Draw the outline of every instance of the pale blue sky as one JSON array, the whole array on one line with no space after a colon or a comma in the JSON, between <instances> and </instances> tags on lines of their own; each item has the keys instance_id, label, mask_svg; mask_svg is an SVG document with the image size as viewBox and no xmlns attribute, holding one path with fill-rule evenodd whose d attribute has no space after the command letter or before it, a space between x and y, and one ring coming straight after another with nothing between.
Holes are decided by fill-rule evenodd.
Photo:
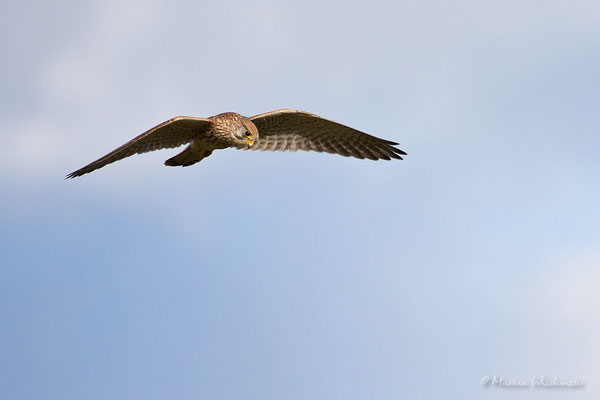
<instances>
[{"instance_id":1,"label":"pale blue sky","mask_svg":"<svg viewBox=\"0 0 600 400\"><path fill-rule=\"evenodd\" d=\"M593 1L395 2L157 2L16 2L2 5L0 29L1 62L0 182L3 188L0 211L0 397L8 399L203 399L399 399L403 398L582 399L599 397L600 321L600 197L598 149L600 145L600 6ZM320 154L219 151L192 168L166 168L162 163L177 151L163 151L132 157L75 180L64 181L63 176L173 115L209 116L226 110L251 115L282 107L306 110L397 142L409 154L403 162L372 162ZM519 381L541 375L585 379L586 388L578 390L505 389L480 386L481 377L495 375Z\"/></svg>"}]
</instances>

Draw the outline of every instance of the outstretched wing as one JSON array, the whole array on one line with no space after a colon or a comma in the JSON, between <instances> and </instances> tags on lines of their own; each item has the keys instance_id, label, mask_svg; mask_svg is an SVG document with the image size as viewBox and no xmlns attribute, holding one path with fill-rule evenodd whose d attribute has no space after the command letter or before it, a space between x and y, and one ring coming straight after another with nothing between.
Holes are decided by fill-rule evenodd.
<instances>
[{"instance_id":1,"label":"outstretched wing","mask_svg":"<svg viewBox=\"0 0 600 400\"><path fill-rule=\"evenodd\" d=\"M80 169L69 174L65 178L73 178L91 172L104 166L132 155L167 148L174 148L189 143L195 138L201 135L211 128L213 122L209 119L179 116L164 122L145 132L102 157Z\"/></svg>"},{"instance_id":2,"label":"outstretched wing","mask_svg":"<svg viewBox=\"0 0 600 400\"><path fill-rule=\"evenodd\" d=\"M289 151L301 150L333 153L362 159L367 158L373 160L383 159L388 160L392 158L401 159L405 152L395 147L397 143L378 138L349 127L320 117L316 115L305 112L287 109L282 109L250 117L251 121L255 124L259 132L259 139L250 150Z\"/></svg>"}]
</instances>

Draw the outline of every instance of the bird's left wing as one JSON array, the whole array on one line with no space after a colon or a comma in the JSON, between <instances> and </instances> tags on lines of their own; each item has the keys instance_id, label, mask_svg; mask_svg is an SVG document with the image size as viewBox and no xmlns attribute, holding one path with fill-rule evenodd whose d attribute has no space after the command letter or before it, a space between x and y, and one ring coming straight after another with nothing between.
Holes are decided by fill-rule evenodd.
<instances>
[{"instance_id":1,"label":"bird's left wing","mask_svg":"<svg viewBox=\"0 0 600 400\"><path fill-rule=\"evenodd\" d=\"M133 155L161 149L174 148L189 143L195 138L202 135L211 128L212 122L210 119L179 116L164 122L145 132L102 157L80 169L69 174L65 178L73 178L93 171L114 162Z\"/></svg>"},{"instance_id":2,"label":"bird's left wing","mask_svg":"<svg viewBox=\"0 0 600 400\"><path fill-rule=\"evenodd\" d=\"M367 158L373 160L383 159L388 160L392 158L401 159L405 152L395 147L398 143L375 137L347 126L320 117L316 115L305 112L287 109L281 109L254 116L250 118L259 131L259 139L250 150L291 151L301 150L333 153L362 159Z\"/></svg>"}]
</instances>

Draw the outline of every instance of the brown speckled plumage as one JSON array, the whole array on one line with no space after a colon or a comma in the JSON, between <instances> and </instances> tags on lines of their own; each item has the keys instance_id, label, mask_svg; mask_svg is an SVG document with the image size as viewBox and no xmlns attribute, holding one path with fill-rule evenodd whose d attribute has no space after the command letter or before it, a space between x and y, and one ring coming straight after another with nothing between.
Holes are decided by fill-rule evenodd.
<instances>
[{"instance_id":1,"label":"brown speckled plumage","mask_svg":"<svg viewBox=\"0 0 600 400\"><path fill-rule=\"evenodd\" d=\"M224 113L208 118L176 117L162 123L147 131L95 161L80 169L69 174L67 178L77 177L132 155L165 148L174 148L189 143L185 150L165 162L169 166L186 166L194 164L211 154L213 150L235 147L241 149L279 151L293 151L300 150L333 153L362 159L367 158L372 160L385 159L401 159L406 153L395 147L397 143L378 138L354 129L309 113L294 110L282 109L258 115L248 118L236 113Z\"/></svg>"}]
</instances>

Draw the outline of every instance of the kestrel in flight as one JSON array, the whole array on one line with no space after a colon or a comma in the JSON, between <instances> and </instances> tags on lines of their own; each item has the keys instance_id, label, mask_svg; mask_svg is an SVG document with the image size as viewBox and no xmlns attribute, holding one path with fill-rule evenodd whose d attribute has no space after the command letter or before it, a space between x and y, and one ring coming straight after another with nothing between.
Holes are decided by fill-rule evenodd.
<instances>
[{"instance_id":1,"label":"kestrel in flight","mask_svg":"<svg viewBox=\"0 0 600 400\"><path fill-rule=\"evenodd\" d=\"M132 155L167 148L173 148L188 144L182 152L164 162L168 166L190 166L209 156L214 150L232 147L245 150L294 151L298 150L324 152L363 159L380 160L401 159L406 153L395 147L398 143L378 138L343 125L306 112L287 109L280 109L248 118L236 113L224 113L208 118L178 116L162 123L134 138L128 142L95 161L69 174L66 178L72 178L80 176Z\"/></svg>"}]
</instances>

